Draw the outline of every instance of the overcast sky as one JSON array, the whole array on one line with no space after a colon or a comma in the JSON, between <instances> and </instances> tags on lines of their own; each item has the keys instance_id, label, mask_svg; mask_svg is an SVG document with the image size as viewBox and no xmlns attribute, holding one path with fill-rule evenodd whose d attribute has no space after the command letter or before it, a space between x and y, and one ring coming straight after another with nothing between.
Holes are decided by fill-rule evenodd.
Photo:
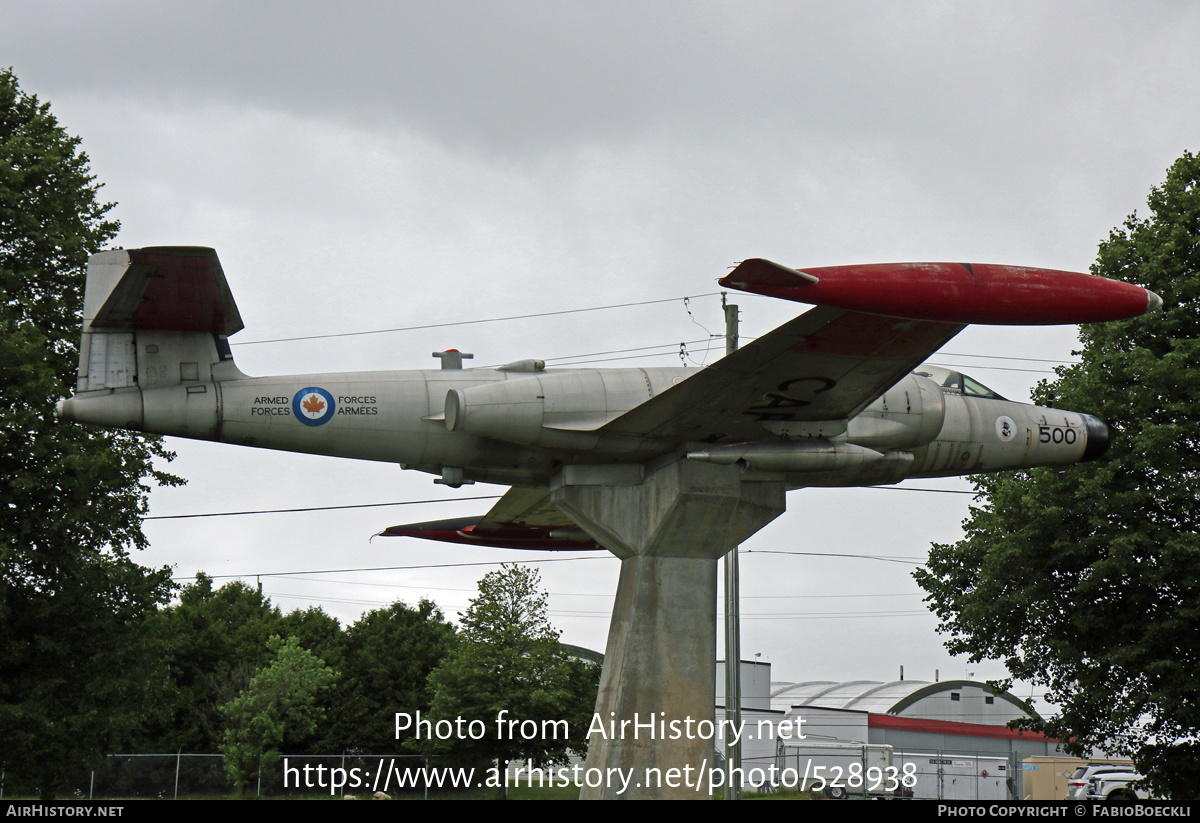
<instances>
[{"instance_id":1,"label":"overcast sky","mask_svg":"<svg viewBox=\"0 0 1200 823\"><path fill-rule=\"evenodd\" d=\"M1101 240L1137 208L1177 155L1200 148L1200 5L1180 3L729 2L161 3L0 2L0 60L79 137L122 225L119 244L215 246L247 327L232 340L238 365L251 374L436 367L429 353L451 347L474 353L477 366L660 345L659 356L602 365L678 365L681 340L694 366L716 358L722 319L714 281L738 260L759 256L798 266L917 260L983 261L1086 271ZM948 657L909 574L933 543L957 540L969 495L866 489L793 491L787 513L746 543L742 566L745 658L762 653L777 680L897 678L1001 677L1002 666ZM263 590L284 610L318 604L346 623L395 599L433 598L452 618L466 606L482 573L501 560L538 560L564 641L603 650L619 564L611 558L576 559L369 537L388 525L485 512L490 500L311 513L148 521L144 565L172 565L179 577L312 571L297 577L262 577ZM485 484L451 490L399 467L169 439L187 486L153 493L150 515L409 501L503 493ZM1019 401L1054 363L1070 358L1075 329L970 328L934 361L954 365ZM642 307L386 334L250 345L253 341L453 322L668 298ZM798 312L798 306L740 294L743 336L761 335ZM766 550L888 556L897 560L767 554ZM904 484L962 491L965 481Z\"/></svg>"}]
</instances>

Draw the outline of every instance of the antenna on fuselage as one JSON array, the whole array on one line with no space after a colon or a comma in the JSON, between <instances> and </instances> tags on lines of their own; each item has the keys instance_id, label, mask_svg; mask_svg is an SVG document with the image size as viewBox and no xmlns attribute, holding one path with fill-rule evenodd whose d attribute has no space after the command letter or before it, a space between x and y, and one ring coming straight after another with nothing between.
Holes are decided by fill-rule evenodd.
<instances>
[{"instance_id":1,"label":"antenna on fuselage","mask_svg":"<svg viewBox=\"0 0 1200 823\"><path fill-rule=\"evenodd\" d=\"M462 361L465 359L473 359L474 355L470 353L463 353L456 349L450 349L445 351L432 353L432 356L441 360L441 369L456 369L460 370L463 368Z\"/></svg>"}]
</instances>

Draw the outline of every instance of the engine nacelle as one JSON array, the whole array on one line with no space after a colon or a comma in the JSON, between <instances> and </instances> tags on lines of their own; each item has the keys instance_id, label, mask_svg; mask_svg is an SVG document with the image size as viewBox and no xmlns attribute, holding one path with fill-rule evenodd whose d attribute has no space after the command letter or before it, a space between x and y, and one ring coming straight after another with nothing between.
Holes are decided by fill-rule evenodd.
<instances>
[{"instance_id":1,"label":"engine nacelle","mask_svg":"<svg viewBox=\"0 0 1200 823\"><path fill-rule=\"evenodd\" d=\"M934 441L942 428L945 417L945 399L941 388L931 379L911 373L891 388L858 415L849 421L844 438L847 442L881 451L914 448Z\"/></svg>"},{"instance_id":2,"label":"engine nacelle","mask_svg":"<svg viewBox=\"0 0 1200 823\"><path fill-rule=\"evenodd\" d=\"M586 450L594 448L599 440L596 429L654 395L649 378L642 370L631 372L607 372L582 370L515 377L507 380L448 391L445 405L445 422L447 429L503 441L547 448Z\"/></svg>"}]
</instances>

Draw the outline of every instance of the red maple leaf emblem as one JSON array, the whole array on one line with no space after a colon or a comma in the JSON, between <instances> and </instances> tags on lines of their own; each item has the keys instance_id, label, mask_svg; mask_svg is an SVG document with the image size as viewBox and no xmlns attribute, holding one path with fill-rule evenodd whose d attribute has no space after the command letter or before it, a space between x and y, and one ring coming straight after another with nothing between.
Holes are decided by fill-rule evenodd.
<instances>
[{"instance_id":1,"label":"red maple leaf emblem","mask_svg":"<svg viewBox=\"0 0 1200 823\"><path fill-rule=\"evenodd\" d=\"M313 394L307 397L301 404L304 410L311 414L318 414L325 408L326 404L318 395Z\"/></svg>"}]
</instances>

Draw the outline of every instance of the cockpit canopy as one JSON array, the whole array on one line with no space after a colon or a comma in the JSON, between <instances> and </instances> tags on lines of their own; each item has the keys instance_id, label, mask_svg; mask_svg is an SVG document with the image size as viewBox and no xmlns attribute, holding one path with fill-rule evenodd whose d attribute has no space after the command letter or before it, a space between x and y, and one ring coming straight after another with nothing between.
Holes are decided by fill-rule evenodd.
<instances>
[{"instance_id":1,"label":"cockpit canopy","mask_svg":"<svg viewBox=\"0 0 1200 823\"><path fill-rule=\"evenodd\" d=\"M970 377L960 372L927 364L921 364L913 373L930 379L939 384L944 392L954 394L1000 400L1007 400L994 391Z\"/></svg>"}]
</instances>

